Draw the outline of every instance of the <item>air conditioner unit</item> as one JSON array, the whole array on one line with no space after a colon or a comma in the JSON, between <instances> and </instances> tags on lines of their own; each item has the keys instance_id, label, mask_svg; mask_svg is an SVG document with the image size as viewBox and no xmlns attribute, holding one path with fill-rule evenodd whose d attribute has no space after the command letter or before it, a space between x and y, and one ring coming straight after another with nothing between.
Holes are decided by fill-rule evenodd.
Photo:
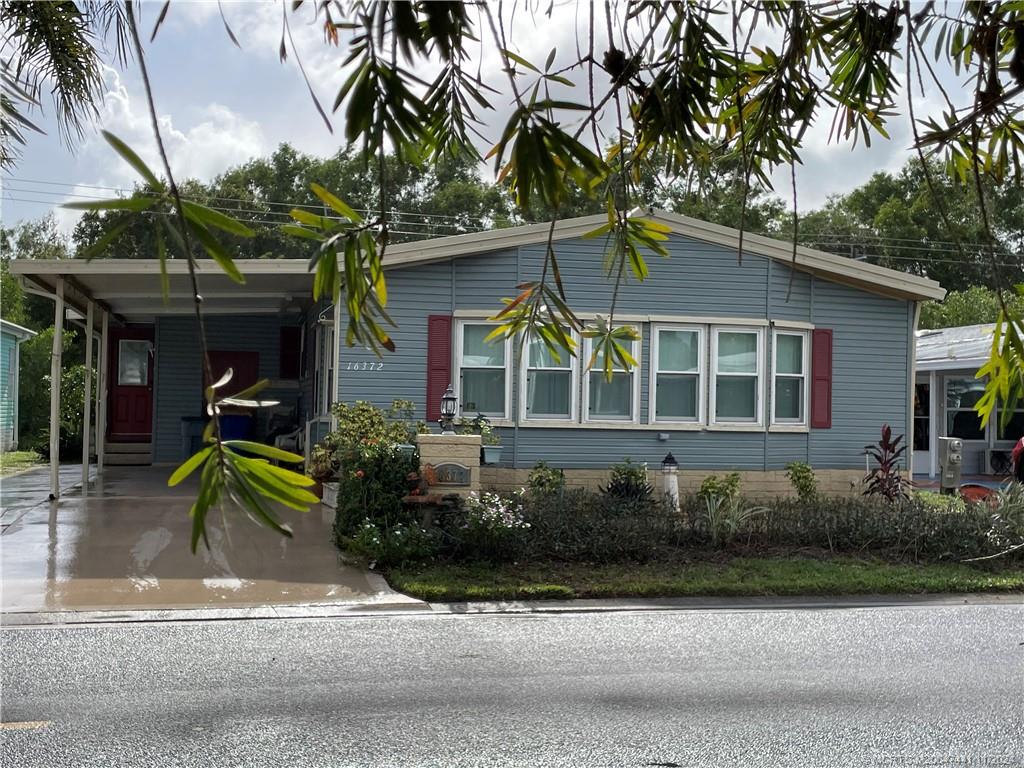
<instances>
[{"instance_id":1,"label":"air conditioner unit","mask_svg":"<svg viewBox=\"0 0 1024 768\"><path fill-rule=\"evenodd\" d=\"M984 474L990 474L998 476L1006 476L1010 474L1012 470L1011 449L986 449L983 453L981 472Z\"/></svg>"}]
</instances>

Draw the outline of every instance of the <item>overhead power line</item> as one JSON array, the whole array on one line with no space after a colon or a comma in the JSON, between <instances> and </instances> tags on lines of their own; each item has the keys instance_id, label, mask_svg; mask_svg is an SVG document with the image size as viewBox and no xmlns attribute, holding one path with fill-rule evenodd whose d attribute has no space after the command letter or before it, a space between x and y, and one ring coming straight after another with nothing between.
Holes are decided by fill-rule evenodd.
<instances>
[{"instance_id":1,"label":"overhead power line","mask_svg":"<svg viewBox=\"0 0 1024 768\"><path fill-rule=\"evenodd\" d=\"M30 184L51 186L71 190L67 193L53 192L46 190L25 190L33 193L60 196L75 196L94 199L107 199L104 195L91 196L73 191L80 188L110 191L130 196L139 191L122 187L100 185L78 184L14 177L8 177L5 181L11 181L18 184ZM283 207L287 209L294 208L324 208L323 203L247 199L232 197L211 196L204 199L220 202L225 202ZM394 213L411 216L418 216L430 219L449 220L459 222L464 218L456 215L409 211L395 211ZM499 215L491 217L496 222L519 223L508 217ZM354 208L357 213L376 213L376 209ZM475 216L470 218L482 219L485 217Z\"/></svg>"}]
</instances>

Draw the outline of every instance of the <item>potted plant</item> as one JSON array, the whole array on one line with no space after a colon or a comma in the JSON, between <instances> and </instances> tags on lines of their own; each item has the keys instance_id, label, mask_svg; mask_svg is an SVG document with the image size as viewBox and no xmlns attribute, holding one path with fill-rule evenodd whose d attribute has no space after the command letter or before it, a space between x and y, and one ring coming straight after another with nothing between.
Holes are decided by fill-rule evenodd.
<instances>
[{"instance_id":1,"label":"potted plant","mask_svg":"<svg viewBox=\"0 0 1024 768\"><path fill-rule=\"evenodd\" d=\"M495 432L488 418L479 412L471 421L462 423L459 433L464 434L479 434L481 438L481 464L495 464L500 461L502 448L499 437Z\"/></svg>"}]
</instances>

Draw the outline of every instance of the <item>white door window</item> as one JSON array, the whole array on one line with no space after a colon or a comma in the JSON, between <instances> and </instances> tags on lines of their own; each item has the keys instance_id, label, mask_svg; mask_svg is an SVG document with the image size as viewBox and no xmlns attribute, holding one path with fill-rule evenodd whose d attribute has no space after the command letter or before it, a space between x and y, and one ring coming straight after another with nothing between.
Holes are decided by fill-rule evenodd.
<instances>
[{"instance_id":1,"label":"white door window","mask_svg":"<svg viewBox=\"0 0 1024 768\"><path fill-rule=\"evenodd\" d=\"M149 384L149 368L152 345L149 340L133 340L121 339L118 345L118 385L137 386L144 386Z\"/></svg>"}]
</instances>

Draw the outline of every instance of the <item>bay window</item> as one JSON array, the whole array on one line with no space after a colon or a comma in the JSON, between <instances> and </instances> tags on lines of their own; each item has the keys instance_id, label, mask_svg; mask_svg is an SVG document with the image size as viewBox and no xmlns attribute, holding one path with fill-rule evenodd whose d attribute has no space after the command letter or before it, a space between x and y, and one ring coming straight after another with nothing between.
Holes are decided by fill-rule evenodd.
<instances>
[{"instance_id":1,"label":"bay window","mask_svg":"<svg viewBox=\"0 0 1024 768\"><path fill-rule=\"evenodd\" d=\"M799 426L806 425L807 401L808 388L807 381L809 364L808 355L808 337L806 333L794 331L775 331L773 335L772 370L772 424Z\"/></svg>"},{"instance_id":2,"label":"bay window","mask_svg":"<svg viewBox=\"0 0 1024 768\"><path fill-rule=\"evenodd\" d=\"M703 419L703 362L705 357L702 328L696 327L671 326L654 326L652 334L652 368L651 407L652 421L667 422L701 423Z\"/></svg>"},{"instance_id":3,"label":"bay window","mask_svg":"<svg viewBox=\"0 0 1024 768\"><path fill-rule=\"evenodd\" d=\"M713 374L710 409L712 424L742 424L759 425L763 424L761 398L762 384L763 332L756 328L728 327L712 327L712 340L711 363Z\"/></svg>"},{"instance_id":4,"label":"bay window","mask_svg":"<svg viewBox=\"0 0 1024 768\"><path fill-rule=\"evenodd\" d=\"M510 358L508 339L484 340L496 326L485 323L463 322L458 325L457 342L458 397L461 415L472 416L479 413L492 418L504 419L508 417L509 387L508 362Z\"/></svg>"},{"instance_id":5,"label":"bay window","mask_svg":"<svg viewBox=\"0 0 1024 768\"><path fill-rule=\"evenodd\" d=\"M558 359L541 338L532 337L524 349L524 419L529 420L573 420L576 414L575 401L576 386L575 363L578 358L563 349L558 348Z\"/></svg>"},{"instance_id":6,"label":"bay window","mask_svg":"<svg viewBox=\"0 0 1024 768\"><path fill-rule=\"evenodd\" d=\"M610 381L606 376L604 368L605 358L602 348L595 357L593 339L587 339L584 352L584 359L588 361L594 356L593 364L587 371L584 392L585 403L584 410L585 421L604 421L637 422L639 418L639 382L640 344L639 340L618 343L627 344L628 351L638 363L626 370L617 361L613 361L613 373Z\"/></svg>"}]
</instances>

